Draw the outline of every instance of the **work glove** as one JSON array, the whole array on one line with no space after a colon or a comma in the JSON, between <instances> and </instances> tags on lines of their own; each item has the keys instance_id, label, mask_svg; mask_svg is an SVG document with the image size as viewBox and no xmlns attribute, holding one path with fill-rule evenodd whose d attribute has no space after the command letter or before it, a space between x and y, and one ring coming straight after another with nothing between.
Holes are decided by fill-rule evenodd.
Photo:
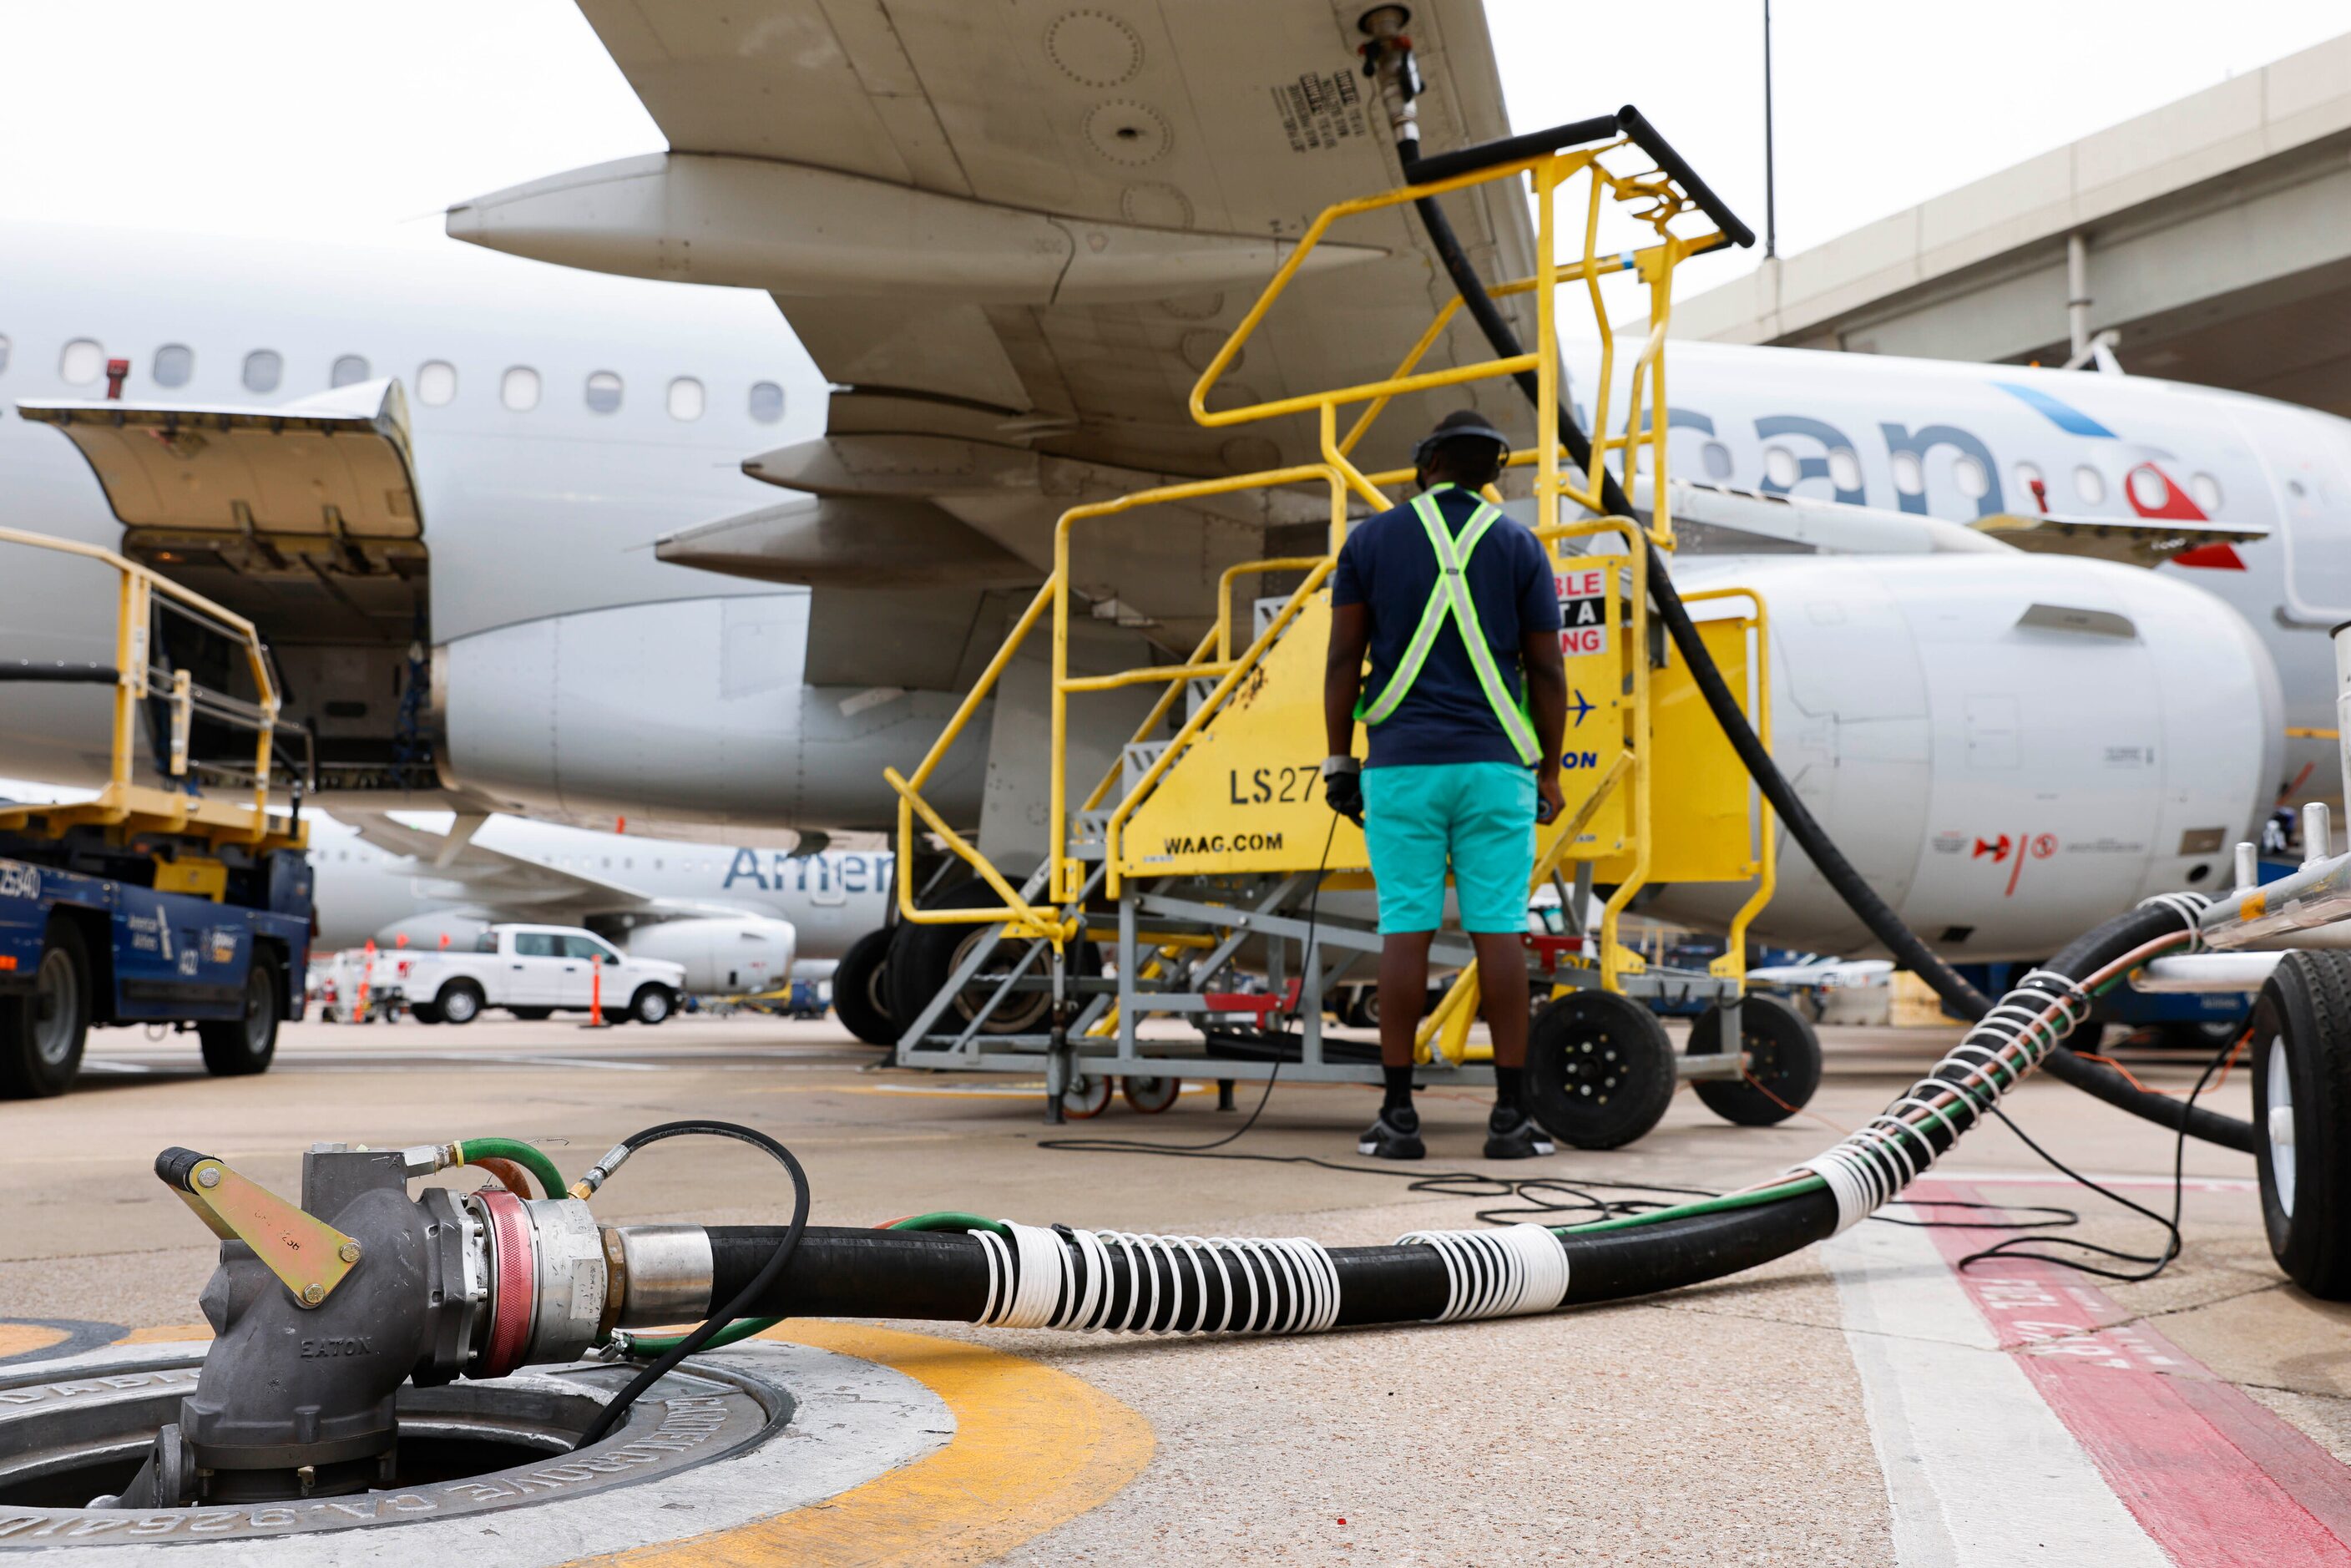
<instances>
[{"instance_id":1,"label":"work glove","mask_svg":"<svg viewBox=\"0 0 2351 1568\"><path fill-rule=\"evenodd\" d=\"M1352 757L1332 757L1322 766L1325 799L1332 810L1361 827L1364 822L1364 806L1359 761Z\"/></svg>"}]
</instances>

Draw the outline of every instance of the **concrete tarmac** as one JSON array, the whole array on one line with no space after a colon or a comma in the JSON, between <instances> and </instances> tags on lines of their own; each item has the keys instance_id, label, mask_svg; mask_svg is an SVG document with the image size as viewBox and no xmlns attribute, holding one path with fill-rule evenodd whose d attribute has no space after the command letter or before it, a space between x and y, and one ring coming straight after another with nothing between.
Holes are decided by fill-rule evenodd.
<instances>
[{"instance_id":1,"label":"concrete tarmac","mask_svg":"<svg viewBox=\"0 0 2351 1568\"><path fill-rule=\"evenodd\" d=\"M1106 1502L1009 1551L1016 1563L1853 1563L2351 1562L2351 1311L2300 1296L2267 1256L2250 1158L2193 1143L2185 1149L2184 1255L2152 1282L2126 1284L2016 1260L1954 1269L1960 1255L2012 1233L1870 1226L1739 1279L1638 1302L1539 1318L1275 1340L1148 1340L904 1323L925 1333L974 1338L1074 1375L1147 1419L1156 1446L1138 1475ZM66 1326L0 1329L0 1352L193 1321L214 1244L150 1170L158 1149L187 1144L292 1195L303 1146L320 1138L392 1145L496 1134L538 1139L572 1172L635 1127L691 1113L748 1121L789 1143L809 1169L819 1222L860 1225L932 1207L1104 1228L1385 1242L1410 1228L1466 1226L1510 1198L1416 1189L1437 1173L1723 1189L1807 1158L1878 1109L1957 1037L1952 1030L1828 1030L1829 1075L1809 1114L1768 1130L1729 1127L1685 1092L1656 1131L1629 1149L1504 1166L1479 1160L1485 1100L1448 1090L1421 1097L1431 1157L1417 1169L1357 1160L1352 1140L1377 1106L1368 1088L1280 1085L1249 1134L1213 1159L1042 1149L1041 1084L888 1069L832 1025L745 1017L588 1032L569 1022L290 1027L266 1078L209 1080L191 1047L126 1030L96 1033L82 1083L62 1101L0 1105L0 1167L14 1198L0 1227L0 1320ZM596 1200L606 1220L779 1221L790 1197L772 1166L746 1148L679 1140L641 1155ZM2173 1137L2051 1082L2032 1081L2008 1102L2018 1124L2058 1157L2162 1212L2172 1203ZM2161 1228L2068 1182L1998 1126L1974 1133L1924 1191L1973 1201L2080 1210L2069 1235L2145 1254L2161 1247ZM1238 1127L1259 1091L1244 1083L1236 1113L1195 1092L1157 1117L1113 1107L1069 1134L1197 1145ZM2153 1054L2127 1059L2145 1082L2184 1092L2200 1064ZM2211 1103L2244 1114L2249 1074L2240 1065ZM2021 1207L1942 1218L2031 1218Z\"/></svg>"}]
</instances>

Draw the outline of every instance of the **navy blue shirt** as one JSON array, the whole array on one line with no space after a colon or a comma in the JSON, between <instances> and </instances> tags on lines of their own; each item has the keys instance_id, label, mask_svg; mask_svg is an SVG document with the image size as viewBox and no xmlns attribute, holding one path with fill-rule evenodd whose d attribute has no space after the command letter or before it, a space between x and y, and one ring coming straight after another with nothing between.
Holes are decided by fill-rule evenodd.
<instances>
[{"instance_id":1,"label":"navy blue shirt","mask_svg":"<svg viewBox=\"0 0 2351 1568\"><path fill-rule=\"evenodd\" d=\"M1447 619L1404 702L1385 721L1369 727L1368 767L1495 761L1518 764L1520 759L1496 716L1473 668L1458 623ZM1414 507L1407 503L1358 525L1343 543L1332 580L1333 606L1364 603L1370 609L1370 671L1363 689L1366 705L1385 689L1406 650L1438 578L1436 554ZM1559 631L1562 624L1550 559L1531 530L1505 515L1491 524L1466 562L1465 580L1499 671L1514 701L1524 698L1520 645L1524 633ZM1480 499L1473 493L1447 484L1434 490L1440 513L1457 539Z\"/></svg>"}]
</instances>

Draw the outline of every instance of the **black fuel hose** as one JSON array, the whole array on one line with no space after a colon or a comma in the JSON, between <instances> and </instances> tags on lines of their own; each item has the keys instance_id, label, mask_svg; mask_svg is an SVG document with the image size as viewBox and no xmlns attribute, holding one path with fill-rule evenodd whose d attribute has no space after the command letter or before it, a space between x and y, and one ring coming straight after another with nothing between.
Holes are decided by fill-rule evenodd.
<instances>
[{"instance_id":1,"label":"black fuel hose","mask_svg":"<svg viewBox=\"0 0 2351 1568\"><path fill-rule=\"evenodd\" d=\"M780 1270L776 1266L789 1227L710 1228L713 1301L730 1299L729 1313L895 1318L973 1322L989 1321L1005 1249L974 1234L807 1227ZM1818 1183L1791 1186L1787 1197L1727 1209L1557 1235L1568 1262L1562 1306L1593 1304L1638 1297L1726 1277L1774 1260L1837 1233L1841 1204L1832 1189ZM1296 1284L1267 1270L1259 1279L1278 1300L1236 1301L1244 1270L1221 1269L1181 1243L1099 1249L1100 1286L1114 1322L1149 1332L1180 1331L1225 1321L1231 1308L1265 1321L1290 1314ZM1437 1246L1416 1244L1325 1249L1337 1294L1331 1328L1430 1321L1445 1313L1457 1291L1446 1254ZM2187 912L2168 904L2134 909L2074 941L2044 967L2077 985L2150 942L2178 934ZM1922 1171L1949 1151L1977 1114L1917 1118L1904 1167ZM1981 1057L1954 1052L1934 1072L1941 1082L1982 1083ZM2189 1120L2189 1132L2225 1143L2224 1129ZM1072 1256L1082 1250L1073 1232L1055 1228Z\"/></svg>"},{"instance_id":2,"label":"black fuel hose","mask_svg":"<svg viewBox=\"0 0 2351 1568\"><path fill-rule=\"evenodd\" d=\"M1918 975L1953 1009L1970 1021L1981 1019L1992 1003L1908 928L1834 843L1778 768L1716 665L1674 587L1663 556L1642 531L1648 585L1657 615L1689 669L1703 699L1750 775L1800 848L1851 911L1898 965ZM2241 1152L2252 1152L2256 1140L2252 1124L2137 1088L2116 1071L2085 1060L2060 1045L2045 1064L2053 1076L2133 1114ZM1497 357L1514 358L1524 351L1513 329L1493 302L1435 196L1423 196L1414 204L1442 266ZM1592 447L1564 396L1557 405L1557 436L1573 463L1589 471ZM1615 475L1601 468L1601 500L1610 514L1630 517L1635 514ZM1408 183L1426 183L1439 161L1418 159L1416 140L1406 139L1397 145ZM1539 378L1530 370L1511 378L1531 403L1539 404ZM1648 124L1628 105L1616 117L1619 123ZM1645 140L1653 157L1664 158Z\"/></svg>"}]
</instances>

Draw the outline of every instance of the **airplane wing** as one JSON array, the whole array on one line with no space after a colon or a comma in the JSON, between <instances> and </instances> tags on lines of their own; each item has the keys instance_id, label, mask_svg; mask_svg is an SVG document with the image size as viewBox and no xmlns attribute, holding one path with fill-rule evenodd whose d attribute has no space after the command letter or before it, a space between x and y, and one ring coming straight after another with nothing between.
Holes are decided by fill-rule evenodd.
<instances>
[{"instance_id":1,"label":"airplane wing","mask_svg":"<svg viewBox=\"0 0 2351 1568\"><path fill-rule=\"evenodd\" d=\"M1098 0L1084 6L1041 6L1023 0L580 0L583 12L670 141L671 152L538 181L453 207L453 235L562 265L768 289L835 389L821 439L752 458L746 469L808 498L664 543L663 556L816 588L812 681L856 677L854 648L872 642L866 595L905 595L920 558L972 567L979 582L935 583L932 596L979 596L1008 576L1034 582L1050 568L1053 520L1066 507L1163 479L1196 478L1303 462L1317 449L1307 417L1238 429L1204 430L1186 412L1191 381L1217 350L1285 255L1285 245L1331 203L1394 186L1401 179L1385 114L1355 52L1363 0ZM1451 292L1415 219L1402 208L1354 219L1334 231L1327 266L1301 281L1252 340L1224 394L1250 402L1384 375ZM1097 604L1115 600L1122 622L1186 643L1210 612L1217 576L1226 563L1287 550L1328 514L1321 495L1198 508L1184 526L1106 525L1080 544L1075 576ZM1479 0L1422 0L1411 28L1429 91L1419 100L1426 144L1438 150L1508 132L1491 47ZM1531 269L1530 218L1514 188L1483 187L1445 199L1479 271L1490 278ZM1370 467L1395 465L1443 410L1480 405L1506 431L1531 438L1531 416L1505 382L1402 400L1364 452ZM1426 367L1487 358L1488 350L1465 321L1425 361ZM842 608L865 616L869 636L828 638L824 622Z\"/></svg>"},{"instance_id":2,"label":"airplane wing","mask_svg":"<svg viewBox=\"0 0 2351 1568\"><path fill-rule=\"evenodd\" d=\"M410 857L417 862L419 879L448 885L446 895L505 911L527 910L548 917L647 909L655 902L643 892L604 878L513 856L469 840L453 843L451 835L405 825L386 815L347 811L339 815L362 841L386 852Z\"/></svg>"},{"instance_id":3,"label":"airplane wing","mask_svg":"<svg viewBox=\"0 0 2351 1568\"><path fill-rule=\"evenodd\" d=\"M2164 518L2131 520L2091 517L2001 513L1978 518L1972 526L1982 533L2026 551L2092 557L2149 568L2193 550L2262 539L2271 532L2265 526Z\"/></svg>"},{"instance_id":4,"label":"airplane wing","mask_svg":"<svg viewBox=\"0 0 2351 1568\"><path fill-rule=\"evenodd\" d=\"M417 880L436 885L437 895L475 904L503 915L576 925L591 915L631 915L655 922L688 917L769 916L769 912L726 901L653 896L622 882L509 854L474 841L473 837L411 827L386 815L344 810L337 814L367 844L417 862Z\"/></svg>"}]
</instances>

